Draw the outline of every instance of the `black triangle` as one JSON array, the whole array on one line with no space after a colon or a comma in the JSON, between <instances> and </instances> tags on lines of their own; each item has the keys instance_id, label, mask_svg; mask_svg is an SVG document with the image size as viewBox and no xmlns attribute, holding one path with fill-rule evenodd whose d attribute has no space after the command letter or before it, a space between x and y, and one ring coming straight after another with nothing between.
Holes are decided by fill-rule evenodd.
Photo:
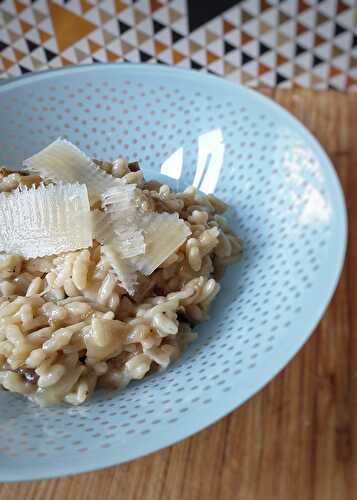
<instances>
[{"instance_id":1,"label":"black triangle","mask_svg":"<svg viewBox=\"0 0 357 500\"><path fill-rule=\"evenodd\" d=\"M8 46L9 45L5 43L0 40L0 51L1 51L5 50Z\"/></svg>"},{"instance_id":2,"label":"black triangle","mask_svg":"<svg viewBox=\"0 0 357 500\"><path fill-rule=\"evenodd\" d=\"M21 74L30 73L30 70L20 65L19 64L20 71L21 69Z\"/></svg>"},{"instance_id":3,"label":"black triangle","mask_svg":"<svg viewBox=\"0 0 357 500\"><path fill-rule=\"evenodd\" d=\"M25 39L26 43L28 47L28 50L31 52L38 48L41 45L34 43L36 42L30 41L32 40Z\"/></svg>"},{"instance_id":4,"label":"black triangle","mask_svg":"<svg viewBox=\"0 0 357 500\"><path fill-rule=\"evenodd\" d=\"M57 54L53 52L46 48L44 48L44 50L47 62L51 61L53 58L57 57Z\"/></svg>"},{"instance_id":5,"label":"black triangle","mask_svg":"<svg viewBox=\"0 0 357 500\"><path fill-rule=\"evenodd\" d=\"M254 58L243 52L242 53L242 63L243 65L248 63L254 60Z\"/></svg>"},{"instance_id":6,"label":"black triangle","mask_svg":"<svg viewBox=\"0 0 357 500\"><path fill-rule=\"evenodd\" d=\"M158 64L167 65L167 63L159 59L157 59L157 62Z\"/></svg>"},{"instance_id":7,"label":"black triangle","mask_svg":"<svg viewBox=\"0 0 357 500\"><path fill-rule=\"evenodd\" d=\"M347 31L348 30L340 25L341 24L336 23L335 25L335 29L334 36L337 36Z\"/></svg>"},{"instance_id":8,"label":"black triangle","mask_svg":"<svg viewBox=\"0 0 357 500\"><path fill-rule=\"evenodd\" d=\"M224 41L224 54L226 54L234 50L235 50L236 47L235 47L226 41Z\"/></svg>"},{"instance_id":9,"label":"black triangle","mask_svg":"<svg viewBox=\"0 0 357 500\"><path fill-rule=\"evenodd\" d=\"M295 49L295 57L296 57L301 54L307 51L307 49L297 43L296 42Z\"/></svg>"},{"instance_id":10,"label":"black triangle","mask_svg":"<svg viewBox=\"0 0 357 500\"><path fill-rule=\"evenodd\" d=\"M276 84L279 84L283 82L287 81L287 78L282 75L281 74L277 72L276 75Z\"/></svg>"},{"instance_id":11,"label":"black triangle","mask_svg":"<svg viewBox=\"0 0 357 500\"><path fill-rule=\"evenodd\" d=\"M182 39L183 37L184 36L174 30L171 29L171 33L172 43L174 43Z\"/></svg>"},{"instance_id":12,"label":"black triangle","mask_svg":"<svg viewBox=\"0 0 357 500\"><path fill-rule=\"evenodd\" d=\"M157 33L166 27L166 26L154 19L152 21L153 23L153 27L155 35Z\"/></svg>"},{"instance_id":13,"label":"black triangle","mask_svg":"<svg viewBox=\"0 0 357 500\"><path fill-rule=\"evenodd\" d=\"M336 89L338 88L330 84L329 83L328 87L329 90L333 90L336 91L340 89Z\"/></svg>"},{"instance_id":14,"label":"black triangle","mask_svg":"<svg viewBox=\"0 0 357 500\"><path fill-rule=\"evenodd\" d=\"M142 62L146 62L153 57L149 54L141 50L139 50L140 61Z\"/></svg>"},{"instance_id":15,"label":"black triangle","mask_svg":"<svg viewBox=\"0 0 357 500\"><path fill-rule=\"evenodd\" d=\"M203 67L203 66L196 62L192 60L190 60L190 64L192 69L202 69Z\"/></svg>"},{"instance_id":16,"label":"black triangle","mask_svg":"<svg viewBox=\"0 0 357 500\"><path fill-rule=\"evenodd\" d=\"M261 42L259 42L259 55L262 55L270 50L272 49L265 44Z\"/></svg>"},{"instance_id":17,"label":"black triangle","mask_svg":"<svg viewBox=\"0 0 357 500\"><path fill-rule=\"evenodd\" d=\"M99 63L101 62L97 59L93 57L92 58L92 62L95 63Z\"/></svg>"},{"instance_id":18,"label":"black triangle","mask_svg":"<svg viewBox=\"0 0 357 500\"><path fill-rule=\"evenodd\" d=\"M313 67L314 67L324 62L321 58L315 55L313 57Z\"/></svg>"},{"instance_id":19,"label":"black triangle","mask_svg":"<svg viewBox=\"0 0 357 500\"><path fill-rule=\"evenodd\" d=\"M118 25L120 33L121 34L122 34L131 29L131 26L130 26L123 22L119 20L118 21Z\"/></svg>"},{"instance_id":20,"label":"black triangle","mask_svg":"<svg viewBox=\"0 0 357 500\"><path fill-rule=\"evenodd\" d=\"M357 47L357 35L354 35L353 37L352 44L352 48L353 48Z\"/></svg>"}]
</instances>

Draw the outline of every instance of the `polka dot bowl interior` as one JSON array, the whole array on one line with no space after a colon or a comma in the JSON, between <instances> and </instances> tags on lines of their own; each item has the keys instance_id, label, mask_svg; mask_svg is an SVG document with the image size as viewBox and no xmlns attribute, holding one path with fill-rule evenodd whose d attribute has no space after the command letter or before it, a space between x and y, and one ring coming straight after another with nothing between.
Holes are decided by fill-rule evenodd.
<instances>
[{"instance_id":1,"label":"polka dot bowl interior","mask_svg":"<svg viewBox=\"0 0 357 500\"><path fill-rule=\"evenodd\" d=\"M222 281L222 290L212 309L211 320L198 328L199 338L167 371L130 385L123 392L99 392L87 403L79 407L63 406L41 409L21 397L4 392L0 393L0 481L29 480L82 472L116 464L139 457L191 435L233 410L266 384L290 359L308 338L330 300L340 273L345 250L346 220L343 196L333 168L317 142L293 117L272 102L252 91L217 78L187 71L160 67L121 64L80 67L25 77L0 85L0 163L14 166L62 134L90 154L103 159L113 159L121 154L140 161L143 169L153 177L166 176L173 187L193 184L206 193L213 192L231 205L230 222L244 242L244 255L240 264L229 267Z\"/></svg>"}]
</instances>

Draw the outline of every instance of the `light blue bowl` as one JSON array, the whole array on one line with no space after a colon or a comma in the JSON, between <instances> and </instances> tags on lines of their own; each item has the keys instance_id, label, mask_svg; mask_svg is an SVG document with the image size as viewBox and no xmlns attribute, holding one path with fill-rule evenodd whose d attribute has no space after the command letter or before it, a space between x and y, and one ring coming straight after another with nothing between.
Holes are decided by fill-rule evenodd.
<instances>
[{"instance_id":1,"label":"light blue bowl","mask_svg":"<svg viewBox=\"0 0 357 500\"><path fill-rule=\"evenodd\" d=\"M78 473L127 461L167 446L200 430L228 413L250 397L278 373L305 342L318 322L334 291L344 258L346 239L346 216L342 192L331 163L316 141L293 117L271 101L252 91L217 78L187 71L154 66L121 64L117 65L95 65L38 74L7 83L0 87L0 162L13 166L63 134L87 152L100 158L112 159L121 154L140 161L144 170L173 177L172 184L185 186L194 183L204 192L213 192L234 207L229 221L245 243L242 264L230 267L222 282L222 290L213 308L211 320L198 328L199 338L179 361L162 374L155 375L120 392L100 392L85 406L40 409L20 397L5 392L0 394L0 481L29 480Z\"/></svg>"}]
</instances>

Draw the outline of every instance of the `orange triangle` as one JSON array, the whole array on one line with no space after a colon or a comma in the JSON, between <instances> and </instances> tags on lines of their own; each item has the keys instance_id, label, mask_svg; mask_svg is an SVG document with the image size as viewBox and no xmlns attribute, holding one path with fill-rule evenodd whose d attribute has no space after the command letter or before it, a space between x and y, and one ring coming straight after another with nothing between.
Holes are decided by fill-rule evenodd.
<instances>
[{"instance_id":1,"label":"orange triangle","mask_svg":"<svg viewBox=\"0 0 357 500\"><path fill-rule=\"evenodd\" d=\"M298 35L299 35L306 32L308 29L307 27L300 23L297 23L297 25L296 30Z\"/></svg>"},{"instance_id":2,"label":"orange triangle","mask_svg":"<svg viewBox=\"0 0 357 500\"><path fill-rule=\"evenodd\" d=\"M138 9L134 8L133 11L135 23L138 24L145 19L146 16Z\"/></svg>"},{"instance_id":3,"label":"orange triangle","mask_svg":"<svg viewBox=\"0 0 357 500\"><path fill-rule=\"evenodd\" d=\"M151 12L154 12L162 7L162 4L156 0L150 0Z\"/></svg>"},{"instance_id":4,"label":"orange triangle","mask_svg":"<svg viewBox=\"0 0 357 500\"><path fill-rule=\"evenodd\" d=\"M319 34L315 33L314 40L314 46L316 46L320 45L325 42L325 39L320 36Z\"/></svg>"},{"instance_id":5,"label":"orange triangle","mask_svg":"<svg viewBox=\"0 0 357 500\"><path fill-rule=\"evenodd\" d=\"M223 20L223 30L225 34L231 31L235 28L233 24L232 24L226 20Z\"/></svg>"},{"instance_id":6,"label":"orange triangle","mask_svg":"<svg viewBox=\"0 0 357 500\"><path fill-rule=\"evenodd\" d=\"M80 0L81 9L83 14L84 14L90 10L92 7L93 9L93 5L90 4L86 1L88 0Z\"/></svg>"},{"instance_id":7,"label":"orange triangle","mask_svg":"<svg viewBox=\"0 0 357 500\"><path fill-rule=\"evenodd\" d=\"M262 12L272 7L271 6L267 1L268 0L261 0L261 4L260 9Z\"/></svg>"},{"instance_id":8,"label":"orange triangle","mask_svg":"<svg viewBox=\"0 0 357 500\"><path fill-rule=\"evenodd\" d=\"M119 56L113 52L107 49L106 52L107 57L109 62L114 62L116 61L121 57Z\"/></svg>"},{"instance_id":9,"label":"orange triangle","mask_svg":"<svg viewBox=\"0 0 357 500\"><path fill-rule=\"evenodd\" d=\"M331 65L329 72L329 76L330 78L333 77L337 76L341 74L341 70L337 69L339 68L333 67Z\"/></svg>"},{"instance_id":10,"label":"orange triangle","mask_svg":"<svg viewBox=\"0 0 357 500\"><path fill-rule=\"evenodd\" d=\"M0 58L3 64L5 70L6 70L13 66L14 62L2 56L0 56Z\"/></svg>"},{"instance_id":11,"label":"orange triangle","mask_svg":"<svg viewBox=\"0 0 357 500\"><path fill-rule=\"evenodd\" d=\"M333 44L332 51L332 58L335 58L343 54L344 52L343 50L338 47L334 45ZM351 62L353 61L353 58L352 57Z\"/></svg>"},{"instance_id":12,"label":"orange triangle","mask_svg":"<svg viewBox=\"0 0 357 500\"><path fill-rule=\"evenodd\" d=\"M279 66L286 63L287 61L288 63L288 59L281 55L282 54L277 54L277 66Z\"/></svg>"},{"instance_id":13,"label":"orange triangle","mask_svg":"<svg viewBox=\"0 0 357 500\"><path fill-rule=\"evenodd\" d=\"M137 39L140 46L142 44L150 38L147 34L139 30L137 30Z\"/></svg>"},{"instance_id":14,"label":"orange triangle","mask_svg":"<svg viewBox=\"0 0 357 500\"><path fill-rule=\"evenodd\" d=\"M237 69L235 66L225 61L224 62L224 74L227 75L231 73Z\"/></svg>"},{"instance_id":15,"label":"orange triangle","mask_svg":"<svg viewBox=\"0 0 357 500\"><path fill-rule=\"evenodd\" d=\"M282 24L290 19L290 17L286 14L280 11L279 10L279 14L278 21L279 25Z\"/></svg>"},{"instance_id":16,"label":"orange triangle","mask_svg":"<svg viewBox=\"0 0 357 500\"><path fill-rule=\"evenodd\" d=\"M14 32L9 29L7 30L11 43L17 42L16 41L20 38L21 38L22 35L18 35L20 34Z\"/></svg>"},{"instance_id":17,"label":"orange triangle","mask_svg":"<svg viewBox=\"0 0 357 500\"><path fill-rule=\"evenodd\" d=\"M22 31L24 34L28 32L28 31L32 29L32 26L28 23L27 22L20 19L19 20L19 21Z\"/></svg>"},{"instance_id":18,"label":"orange triangle","mask_svg":"<svg viewBox=\"0 0 357 500\"><path fill-rule=\"evenodd\" d=\"M177 11L171 8L169 8L169 17L170 23L173 23L182 17L182 15Z\"/></svg>"},{"instance_id":19,"label":"orange triangle","mask_svg":"<svg viewBox=\"0 0 357 500\"><path fill-rule=\"evenodd\" d=\"M14 51L15 57L17 62L21 60L24 56L25 58L25 53L24 53L21 51L15 48L13 48L13 53Z\"/></svg>"},{"instance_id":20,"label":"orange triangle","mask_svg":"<svg viewBox=\"0 0 357 500\"><path fill-rule=\"evenodd\" d=\"M16 8L16 12L19 14L24 10L26 9L26 5L24 5L17 0L14 0L15 8Z\"/></svg>"},{"instance_id":21,"label":"orange triangle","mask_svg":"<svg viewBox=\"0 0 357 500\"><path fill-rule=\"evenodd\" d=\"M124 54L128 53L129 52L135 48L134 46L122 40L121 43L122 50Z\"/></svg>"},{"instance_id":22,"label":"orange triangle","mask_svg":"<svg viewBox=\"0 0 357 500\"><path fill-rule=\"evenodd\" d=\"M205 36L206 44L209 44L216 40L220 36L215 33L207 29L205 31Z\"/></svg>"},{"instance_id":23,"label":"orange triangle","mask_svg":"<svg viewBox=\"0 0 357 500\"><path fill-rule=\"evenodd\" d=\"M241 16L242 22L243 24L247 22L248 22L253 19L253 16L248 12L242 9L241 12Z\"/></svg>"},{"instance_id":24,"label":"orange triangle","mask_svg":"<svg viewBox=\"0 0 357 500\"><path fill-rule=\"evenodd\" d=\"M176 50L172 50L172 59L174 64L177 64L184 59L185 56L177 51Z\"/></svg>"},{"instance_id":25,"label":"orange triangle","mask_svg":"<svg viewBox=\"0 0 357 500\"><path fill-rule=\"evenodd\" d=\"M96 29L97 28L94 24L71 12L59 5L55 4L52 0L48 0L49 11L59 50L62 52Z\"/></svg>"},{"instance_id":26,"label":"orange triangle","mask_svg":"<svg viewBox=\"0 0 357 500\"><path fill-rule=\"evenodd\" d=\"M99 11L99 16L102 24L104 24L113 18L112 17L112 16L105 11L106 10L98 9Z\"/></svg>"},{"instance_id":27,"label":"orange triangle","mask_svg":"<svg viewBox=\"0 0 357 500\"><path fill-rule=\"evenodd\" d=\"M346 5L340 1L341 2L337 2L337 10L338 14L340 14L346 10L349 9L348 5Z\"/></svg>"},{"instance_id":28,"label":"orange triangle","mask_svg":"<svg viewBox=\"0 0 357 500\"><path fill-rule=\"evenodd\" d=\"M201 46L194 41L193 40L189 40L189 50L190 54L194 54L195 53L202 48Z\"/></svg>"},{"instance_id":29,"label":"orange triangle","mask_svg":"<svg viewBox=\"0 0 357 500\"><path fill-rule=\"evenodd\" d=\"M259 62L258 69L259 75L261 75L269 71L270 71L271 67L270 69L267 65L260 63Z\"/></svg>"},{"instance_id":30,"label":"orange triangle","mask_svg":"<svg viewBox=\"0 0 357 500\"><path fill-rule=\"evenodd\" d=\"M260 21L259 28L259 33L262 34L263 34L271 30L272 29L271 26L270 26L262 21Z\"/></svg>"},{"instance_id":31,"label":"orange triangle","mask_svg":"<svg viewBox=\"0 0 357 500\"><path fill-rule=\"evenodd\" d=\"M319 25L324 23L330 20L329 19L329 18L320 12L317 12L316 19L316 25L319 26Z\"/></svg>"},{"instance_id":32,"label":"orange triangle","mask_svg":"<svg viewBox=\"0 0 357 500\"><path fill-rule=\"evenodd\" d=\"M283 34L279 32L278 33L278 47L290 41L290 39Z\"/></svg>"},{"instance_id":33,"label":"orange triangle","mask_svg":"<svg viewBox=\"0 0 357 500\"><path fill-rule=\"evenodd\" d=\"M98 51L98 50L102 48L99 44L89 39L88 40L88 44L90 49L90 53L93 54Z\"/></svg>"},{"instance_id":34,"label":"orange triangle","mask_svg":"<svg viewBox=\"0 0 357 500\"><path fill-rule=\"evenodd\" d=\"M346 86L348 88L352 86L352 85L356 85L357 84L357 80L349 76L347 77Z\"/></svg>"},{"instance_id":35,"label":"orange triangle","mask_svg":"<svg viewBox=\"0 0 357 500\"><path fill-rule=\"evenodd\" d=\"M207 64L210 64L214 62L218 59L220 58L215 54L210 51L207 51Z\"/></svg>"},{"instance_id":36,"label":"orange triangle","mask_svg":"<svg viewBox=\"0 0 357 500\"><path fill-rule=\"evenodd\" d=\"M301 13L310 8L311 7L302 0L299 0L298 5L298 12Z\"/></svg>"},{"instance_id":37,"label":"orange triangle","mask_svg":"<svg viewBox=\"0 0 357 500\"><path fill-rule=\"evenodd\" d=\"M40 40L42 44L44 43L51 38L51 35L50 35L42 30L39 29L38 31Z\"/></svg>"},{"instance_id":38,"label":"orange triangle","mask_svg":"<svg viewBox=\"0 0 357 500\"><path fill-rule=\"evenodd\" d=\"M168 47L161 42L157 40L155 40L154 43L155 50L155 54L158 55L166 49Z\"/></svg>"},{"instance_id":39,"label":"orange triangle","mask_svg":"<svg viewBox=\"0 0 357 500\"><path fill-rule=\"evenodd\" d=\"M114 4L116 13L120 13L128 8L128 6L124 4L121 0L114 0Z\"/></svg>"},{"instance_id":40,"label":"orange triangle","mask_svg":"<svg viewBox=\"0 0 357 500\"><path fill-rule=\"evenodd\" d=\"M241 44L244 45L250 42L254 39L252 36L247 33L242 31L241 34Z\"/></svg>"}]
</instances>

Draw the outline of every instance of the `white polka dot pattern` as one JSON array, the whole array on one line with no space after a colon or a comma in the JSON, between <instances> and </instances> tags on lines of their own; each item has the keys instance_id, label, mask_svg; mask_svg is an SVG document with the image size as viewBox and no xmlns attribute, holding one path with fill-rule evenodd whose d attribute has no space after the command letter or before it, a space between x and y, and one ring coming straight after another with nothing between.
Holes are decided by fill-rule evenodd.
<instances>
[{"instance_id":1,"label":"white polka dot pattern","mask_svg":"<svg viewBox=\"0 0 357 500\"><path fill-rule=\"evenodd\" d=\"M222 282L222 290L213 308L211 321L198 327L199 338L175 365L165 372L133 384L121 393L99 392L89 403L77 408L61 407L41 409L12 394L0 393L1 479L27 479L82 471L131 459L173 442L209 424L245 400L268 381L298 349L314 327L334 288L344 254L345 219L343 202L335 176L320 148L299 124L279 108L251 92L213 78L176 70L120 65L82 68L37 75L0 88L0 162L14 166L59 136L65 136L87 152L99 158L112 159L120 155L141 161L144 171L159 174L161 165L168 164L179 180L171 180L172 186L186 186L195 181L201 168L200 188L216 194L232 206L230 222L244 242L244 257L241 265L230 267Z\"/></svg>"}]
</instances>

